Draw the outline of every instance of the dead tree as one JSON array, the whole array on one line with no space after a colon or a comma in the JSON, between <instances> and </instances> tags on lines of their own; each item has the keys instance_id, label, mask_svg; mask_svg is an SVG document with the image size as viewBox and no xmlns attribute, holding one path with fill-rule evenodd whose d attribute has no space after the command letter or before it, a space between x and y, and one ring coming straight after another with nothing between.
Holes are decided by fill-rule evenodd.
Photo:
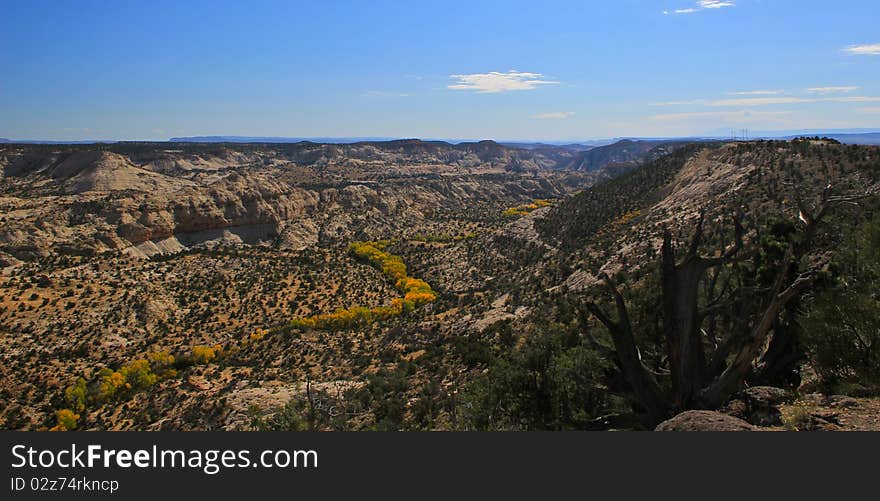
<instances>
[{"instance_id":1,"label":"dead tree","mask_svg":"<svg viewBox=\"0 0 880 501\"><path fill-rule=\"evenodd\" d=\"M839 204L848 203L874 195L870 192L860 195L832 196L832 185L829 184L824 190L815 208L808 207L797 193L796 198L799 210L799 220L803 227L800 240L789 245L771 291L770 300L759 320L755 325L748 340L724 371L700 392L699 400L702 405L712 407L720 406L736 391L741 387L744 380L753 369L756 361L763 356L773 326L783 308L813 283L818 264L794 277L790 276L796 265L811 250L815 236L819 226L832 207Z\"/></svg>"},{"instance_id":2,"label":"dead tree","mask_svg":"<svg viewBox=\"0 0 880 501\"><path fill-rule=\"evenodd\" d=\"M664 318L664 327L671 370L674 408L687 408L693 404L693 398L703 386L706 375L706 360L701 326L707 312L700 311L698 304L700 284L709 270L723 266L735 259L743 246L743 229L738 218L734 218L735 234L735 243L718 257L708 257L697 255L702 238L705 213L701 212L686 255L682 261L676 263L675 252L671 235L668 229L664 233L662 249L661 276Z\"/></svg>"},{"instance_id":3,"label":"dead tree","mask_svg":"<svg viewBox=\"0 0 880 501\"><path fill-rule=\"evenodd\" d=\"M743 246L744 231L738 216L734 218L734 243L713 257L699 255L699 249L703 237L705 212L701 212L684 258L677 261L671 234L668 229L664 231L661 258L663 328L672 387L670 392L664 392L653 373L643 362L636 342L625 301L614 281L605 274L600 275L605 287L613 296L617 314L616 321L594 302L588 300L584 307L610 331L617 364L632 391L634 399L655 422L674 413L693 408L716 408L724 404L732 394L739 390L765 351L768 339L782 309L812 283L817 270L814 266L802 273L792 276L802 258L809 252L818 227L833 205L865 197L834 197L830 185L823 191L818 203L811 209L798 198L802 231L798 240L790 242L760 313L744 334L731 333L719 341L712 326L710 335L702 326L718 309L730 306L737 295L750 291L735 290L725 294L729 281L723 285L721 294L713 295L722 267L739 259ZM704 294L708 300L702 309L699 305L700 285L706 283L708 273L709 284ZM713 351L707 358L706 347ZM590 333L591 344L597 343Z\"/></svg>"},{"instance_id":4,"label":"dead tree","mask_svg":"<svg viewBox=\"0 0 880 501\"><path fill-rule=\"evenodd\" d=\"M603 274L602 278L614 297L618 318L616 322L593 302L586 302L587 309L603 323L609 331L614 345L613 351L616 356L618 366L633 391L636 402L642 406L652 420L659 421L665 418L668 411L668 405L664 394L653 373L644 364L635 340L624 298L611 278ZM593 338L594 343L598 342Z\"/></svg>"}]
</instances>

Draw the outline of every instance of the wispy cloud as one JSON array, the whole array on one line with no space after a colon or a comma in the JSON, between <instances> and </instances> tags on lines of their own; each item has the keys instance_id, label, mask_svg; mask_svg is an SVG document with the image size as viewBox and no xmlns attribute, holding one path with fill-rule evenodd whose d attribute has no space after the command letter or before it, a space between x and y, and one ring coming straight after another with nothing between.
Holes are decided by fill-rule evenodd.
<instances>
[{"instance_id":1,"label":"wispy cloud","mask_svg":"<svg viewBox=\"0 0 880 501\"><path fill-rule=\"evenodd\" d=\"M860 96L846 96L844 97L823 97L811 98L789 97L753 98L731 99L726 99L706 102L710 106L717 106L721 107L728 106L760 106L786 104L819 103L824 102L847 103L872 102L880 102L880 97Z\"/></svg>"},{"instance_id":2,"label":"wispy cloud","mask_svg":"<svg viewBox=\"0 0 880 501\"><path fill-rule=\"evenodd\" d=\"M741 110L739 111L723 111L680 113L655 115L649 118L658 121L682 121L705 120L724 121L730 123L742 123L758 121L766 121L779 120L791 114L791 111L776 111L772 112L747 110Z\"/></svg>"},{"instance_id":3,"label":"wispy cloud","mask_svg":"<svg viewBox=\"0 0 880 501\"><path fill-rule=\"evenodd\" d=\"M694 7L683 8L672 10L673 11L664 10L662 14L689 14L698 12L702 10L711 9L719 9L727 7L735 7L735 1L731 0L698 0Z\"/></svg>"},{"instance_id":4,"label":"wispy cloud","mask_svg":"<svg viewBox=\"0 0 880 501\"><path fill-rule=\"evenodd\" d=\"M759 106L783 104L793 104L813 101L816 99L810 98L786 97L760 97L756 98L746 98L724 99L705 102L709 106Z\"/></svg>"},{"instance_id":5,"label":"wispy cloud","mask_svg":"<svg viewBox=\"0 0 880 501\"><path fill-rule=\"evenodd\" d=\"M842 50L848 53L856 55L880 55L880 43L876 44L854 45L845 48Z\"/></svg>"},{"instance_id":6,"label":"wispy cloud","mask_svg":"<svg viewBox=\"0 0 880 501\"><path fill-rule=\"evenodd\" d=\"M492 72L479 74L471 74L449 75L457 82L447 86L448 89L474 91L480 93L495 93L535 89L543 85L555 85L560 83L556 81L546 80L541 73L520 72L512 70L505 73L501 72Z\"/></svg>"},{"instance_id":7,"label":"wispy cloud","mask_svg":"<svg viewBox=\"0 0 880 501\"><path fill-rule=\"evenodd\" d=\"M861 103L880 102L880 97L864 96L842 96L820 97L796 97L781 96L777 97L749 97L713 100L705 99L651 103L652 106L693 106L697 105L701 106L720 107L748 107L793 104L818 103L826 102L837 103Z\"/></svg>"},{"instance_id":8,"label":"wispy cloud","mask_svg":"<svg viewBox=\"0 0 880 501\"><path fill-rule=\"evenodd\" d=\"M782 90L752 90L754 91L749 91L729 92L728 95L748 96L765 95L779 95L785 92Z\"/></svg>"},{"instance_id":9,"label":"wispy cloud","mask_svg":"<svg viewBox=\"0 0 880 501\"><path fill-rule=\"evenodd\" d=\"M532 116L532 118L537 119L566 119L576 114L570 111L563 111L561 112L552 112L537 114Z\"/></svg>"},{"instance_id":10,"label":"wispy cloud","mask_svg":"<svg viewBox=\"0 0 880 501\"><path fill-rule=\"evenodd\" d=\"M867 107L865 108L860 108L856 109L857 114L858 113L865 114L880 114L880 107Z\"/></svg>"},{"instance_id":11,"label":"wispy cloud","mask_svg":"<svg viewBox=\"0 0 880 501\"><path fill-rule=\"evenodd\" d=\"M841 93L848 93L859 89L859 86L829 86L825 87L814 87L806 89L807 93L824 95L828 94Z\"/></svg>"},{"instance_id":12,"label":"wispy cloud","mask_svg":"<svg viewBox=\"0 0 880 501\"><path fill-rule=\"evenodd\" d=\"M698 4L701 8L706 9L716 9L726 7L732 7L736 5L734 1L707 0L698 0Z\"/></svg>"}]
</instances>

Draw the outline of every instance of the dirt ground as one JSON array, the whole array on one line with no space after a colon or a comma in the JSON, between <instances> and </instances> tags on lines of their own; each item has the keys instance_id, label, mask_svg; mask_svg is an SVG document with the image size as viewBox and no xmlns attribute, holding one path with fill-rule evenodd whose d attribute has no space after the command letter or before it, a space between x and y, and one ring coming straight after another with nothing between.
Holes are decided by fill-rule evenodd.
<instances>
[{"instance_id":1,"label":"dirt ground","mask_svg":"<svg viewBox=\"0 0 880 501\"><path fill-rule=\"evenodd\" d=\"M880 431L880 398L858 398L843 396L835 396L807 395L791 404L781 406L784 426L773 428L780 430L815 431Z\"/></svg>"}]
</instances>

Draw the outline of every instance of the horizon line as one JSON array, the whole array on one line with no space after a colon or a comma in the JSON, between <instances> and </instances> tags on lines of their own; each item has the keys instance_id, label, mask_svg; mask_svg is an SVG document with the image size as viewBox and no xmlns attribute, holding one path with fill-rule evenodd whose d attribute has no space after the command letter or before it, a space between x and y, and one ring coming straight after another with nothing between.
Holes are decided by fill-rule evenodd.
<instances>
[{"instance_id":1,"label":"horizon line","mask_svg":"<svg viewBox=\"0 0 880 501\"><path fill-rule=\"evenodd\" d=\"M133 142L142 143L209 143L294 144L299 142L332 143L384 142L391 141L416 140L425 142L434 141L445 142L454 144L471 142L492 141L499 144L510 143L564 145L606 141L633 140L670 140L729 139L736 136L729 134L713 133L675 136L629 135L567 139L542 139L522 138L518 139L476 138L451 138L408 136L256 136L242 135L201 135L175 136L165 139L141 139L133 138L111 139L15 139L0 137L0 145L5 144L107 144ZM750 131L749 137L753 139L771 139L805 135L822 134L852 135L873 134L880 134L880 127L874 128L813 129L796 129L773 131ZM743 130L738 128L737 133Z\"/></svg>"}]
</instances>

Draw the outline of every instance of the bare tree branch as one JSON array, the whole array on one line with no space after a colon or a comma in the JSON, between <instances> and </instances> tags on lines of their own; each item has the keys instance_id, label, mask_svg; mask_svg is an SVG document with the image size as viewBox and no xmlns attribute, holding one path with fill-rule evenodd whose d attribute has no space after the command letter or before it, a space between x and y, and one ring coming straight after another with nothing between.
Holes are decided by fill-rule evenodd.
<instances>
[{"instance_id":1,"label":"bare tree branch","mask_svg":"<svg viewBox=\"0 0 880 501\"><path fill-rule=\"evenodd\" d=\"M607 274L603 273L598 276L603 280L605 287L613 296L617 307L618 321L613 321L610 316L593 302L586 302L585 307L608 328L611 335L617 360L624 376L632 389L637 401L643 405L652 418L661 420L667 417L668 406L662 390L652 372L643 362L633 334L625 301L613 280Z\"/></svg>"},{"instance_id":2,"label":"bare tree branch","mask_svg":"<svg viewBox=\"0 0 880 501\"><path fill-rule=\"evenodd\" d=\"M720 266L729 263L737 256L744 246L744 229L741 223L739 216L733 216L734 230L734 244L725 250L721 256L713 258L702 258L702 262L707 268Z\"/></svg>"},{"instance_id":3,"label":"bare tree branch","mask_svg":"<svg viewBox=\"0 0 880 501\"><path fill-rule=\"evenodd\" d=\"M704 229L703 228L705 216L705 208L701 208L699 212L699 218L690 242L688 252L685 258L685 262L697 258L697 254L699 246L701 243Z\"/></svg>"}]
</instances>

